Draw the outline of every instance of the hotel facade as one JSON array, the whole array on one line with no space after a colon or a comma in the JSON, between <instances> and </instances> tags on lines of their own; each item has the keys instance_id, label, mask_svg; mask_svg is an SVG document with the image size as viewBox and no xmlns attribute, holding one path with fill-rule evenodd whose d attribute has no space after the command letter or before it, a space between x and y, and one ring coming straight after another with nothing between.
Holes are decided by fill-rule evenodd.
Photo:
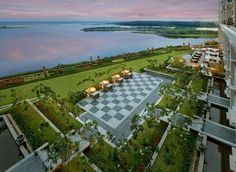
<instances>
[{"instance_id":1,"label":"hotel facade","mask_svg":"<svg viewBox=\"0 0 236 172\"><path fill-rule=\"evenodd\" d=\"M230 100L230 106L227 113L227 117L229 120L231 128L232 127L236 128L236 0L220 0L219 3L219 8L220 6L219 13L219 43L224 53L225 75L225 79L227 86L227 90L226 88L225 92L227 96ZM236 165L236 149L232 147L232 153L230 156L230 162L231 170L235 171Z\"/></svg>"},{"instance_id":2,"label":"hotel facade","mask_svg":"<svg viewBox=\"0 0 236 172\"><path fill-rule=\"evenodd\" d=\"M236 127L236 17L235 19L236 13L236 0L221 0L220 2L220 6L219 23L220 21L219 30L219 42L222 49L223 49L224 54L225 74L226 72L225 80L227 84L227 88L225 92L228 98L230 98L230 107L228 110L228 116L227 114L231 126Z\"/></svg>"}]
</instances>

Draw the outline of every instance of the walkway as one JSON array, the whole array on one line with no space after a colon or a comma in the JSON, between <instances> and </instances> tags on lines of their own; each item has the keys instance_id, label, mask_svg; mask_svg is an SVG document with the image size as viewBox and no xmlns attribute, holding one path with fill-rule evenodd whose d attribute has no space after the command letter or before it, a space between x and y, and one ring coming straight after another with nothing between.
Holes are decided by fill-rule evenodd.
<instances>
[{"instance_id":1,"label":"walkway","mask_svg":"<svg viewBox=\"0 0 236 172\"><path fill-rule=\"evenodd\" d=\"M209 120L205 120L199 117L195 116L195 117L190 125L189 125L188 124L189 118L180 114L173 114L169 116L171 117L163 116L165 117L160 117L160 121L161 120L165 122L170 122L176 125L184 126L188 125L188 126L191 129L207 136L225 144L229 145L233 147L236 147L236 133L234 129L227 127L211 121Z\"/></svg>"},{"instance_id":2,"label":"walkway","mask_svg":"<svg viewBox=\"0 0 236 172\"><path fill-rule=\"evenodd\" d=\"M208 98L209 104L210 102L211 104L219 106L225 108L229 108L230 106L230 100L226 98L221 97L210 94L209 93L208 97L207 96L207 94L204 94L200 97L199 98L200 100L207 101L207 98Z\"/></svg>"}]
</instances>

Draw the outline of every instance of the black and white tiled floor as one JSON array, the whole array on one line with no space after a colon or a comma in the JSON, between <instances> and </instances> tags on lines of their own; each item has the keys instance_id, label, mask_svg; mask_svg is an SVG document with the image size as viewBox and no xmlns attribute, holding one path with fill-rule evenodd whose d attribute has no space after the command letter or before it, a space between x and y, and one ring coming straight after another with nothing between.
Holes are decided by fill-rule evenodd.
<instances>
[{"instance_id":1,"label":"black and white tiled floor","mask_svg":"<svg viewBox=\"0 0 236 172\"><path fill-rule=\"evenodd\" d=\"M134 73L132 79L124 80L123 84L114 84L112 91L105 92L101 91L98 99L94 100L87 98L78 103L78 105L91 114L96 118L102 121L114 129L115 129L140 105L145 98L152 94L154 90L158 87L162 81L159 79L148 74L140 74Z\"/></svg>"}]
</instances>

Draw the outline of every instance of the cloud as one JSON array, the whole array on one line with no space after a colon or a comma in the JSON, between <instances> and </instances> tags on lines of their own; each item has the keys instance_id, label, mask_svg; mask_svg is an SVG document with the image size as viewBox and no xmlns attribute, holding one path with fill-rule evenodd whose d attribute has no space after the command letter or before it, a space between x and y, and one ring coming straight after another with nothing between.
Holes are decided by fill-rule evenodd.
<instances>
[{"instance_id":1,"label":"cloud","mask_svg":"<svg viewBox=\"0 0 236 172\"><path fill-rule=\"evenodd\" d=\"M38 18L42 19L49 18L59 18L88 19L105 19L128 20L137 19L141 20L148 19L152 20L169 19L193 19L216 19L218 10L218 2L215 0L197 0L145 0L147 1L139 0L39 0L10 0L6 1L4 0L0 0L0 14L1 18Z\"/></svg>"}]
</instances>

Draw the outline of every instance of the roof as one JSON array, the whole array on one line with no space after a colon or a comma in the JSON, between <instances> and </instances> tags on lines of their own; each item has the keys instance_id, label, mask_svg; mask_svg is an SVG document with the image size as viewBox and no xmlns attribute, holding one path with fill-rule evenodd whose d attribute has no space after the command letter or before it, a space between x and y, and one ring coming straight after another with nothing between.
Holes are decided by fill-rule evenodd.
<instances>
[{"instance_id":1,"label":"roof","mask_svg":"<svg viewBox=\"0 0 236 172\"><path fill-rule=\"evenodd\" d=\"M7 172L25 172L30 171L45 172L46 170L46 169L43 164L44 162L42 161L44 161L40 155L41 154L35 154L33 151L30 155L18 162L6 171ZM40 153L48 144L45 144L39 148L34 152L36 152Z\"/></svg>"}]
</instances>

